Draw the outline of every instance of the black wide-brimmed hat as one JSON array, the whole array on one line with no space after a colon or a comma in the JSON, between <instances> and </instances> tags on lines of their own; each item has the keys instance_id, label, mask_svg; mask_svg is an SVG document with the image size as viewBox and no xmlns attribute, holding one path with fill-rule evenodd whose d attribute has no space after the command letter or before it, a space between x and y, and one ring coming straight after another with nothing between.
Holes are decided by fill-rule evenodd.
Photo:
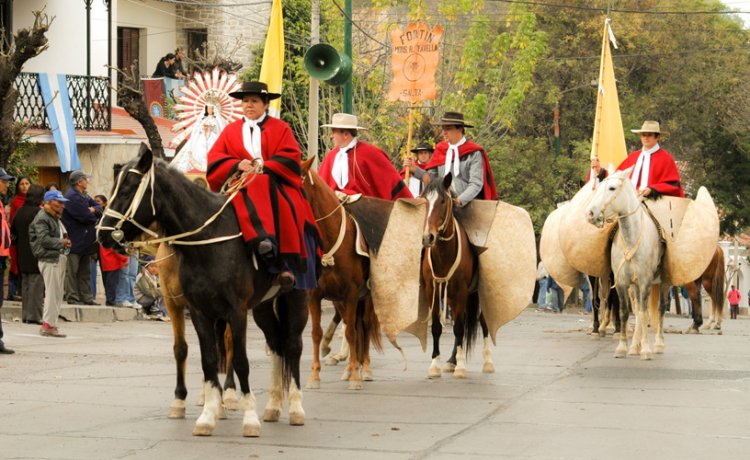
<instances>
[{"instance_id":1,"label":"black wide-brimmed hat","mask_svg":"<svg viewBox=\"0 0 750 460\"><path fill-rule=\"evenodd\" d=\"M242 99L249 94L255 94L263 96L269 100L273 100L282 96L277 93L268 92L268 87L266 83L258 81L252 81L250 82L243 82L241 88L237 91L229 93L229 96L238 99Z\"/></svg>"},{"instance_id":2,"label":"black wide-brimmed hat","mask_svg":"<svg viewBox=\"0 0 750 460\"><path fill-rule=\"evenodd\" d=\"M411 152L416 154L422 151L426 151L430 153L433 153L434 149L434 147L430 144L426 142L421 142L415 147L410 150Z\"/></svg>"},{"instance_id":3,"label":"black wide-brimmed hat","mask_svg":"<svg viewBox=\"0 0 750 460\"><path fill-rule=\"evenodd\" d=\"M470 128L474 125L467 124L464 119L464 114L457 112L445 112L443 116L439 122L436 122L432 125L441 126L461 126Z\"/></svg>"}]
</instances>

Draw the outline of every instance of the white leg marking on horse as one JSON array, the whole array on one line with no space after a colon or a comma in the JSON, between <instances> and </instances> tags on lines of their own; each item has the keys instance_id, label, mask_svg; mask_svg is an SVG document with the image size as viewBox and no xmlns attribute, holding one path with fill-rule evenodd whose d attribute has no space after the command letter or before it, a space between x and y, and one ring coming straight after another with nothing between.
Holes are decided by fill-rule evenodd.
<instances>
[{"instance_id":1,"label":"white leg marking on horse","mask_svg":"<svg viewBox=\"0 0 750 460\"><path fill-rule=\"evenodd\" d=\"M301 391L293 380L290 385L289 394L289 424L295 426L302 426L305 422L305 412L302 405L303 396Z\"/></svg>"},{"instance_id":2,"label":"white leg marking on horse","mask_svg":"<svg viewBox=\"0 0 750 460\"><path fill-rule=\"evenodd\" d=\"M433 359L430 366L428 370L428 378L439 378L441 375L440 361L440 357L439 355Z\"/></svg>"},{"instance_id":3,"label":"white leg marking on horse","mask_svg":"<svg viewBox=\"0 0 750 460\"><path fill-rule=\"evenodd\" d=\"M203 406L205 402L205 394L204 387L202 386L197 400L196 402L196 406Z\"/></svg>"},{"instance_id":4,"label":"white leg marking on horse","mask_svg":"<svg viewBox=\"0 0 750 460\"><path fill-rule=\"evenodd\" d=\"M221 393L220 389L213 386L211 382L204 382L203 387L205 398L205 402L203 406L203 410L196 423L192 434L195 436L210 436L212 433L215 427L219 412L221 403Z\"/></svg>"},{"instance_id":5,"label":"white leg marking on horse","mask_svg":"<svg viewBox=\"0 0 750 460\"><path fill-rule=\"evenodd\" d=\"M170 406L168 418L173 419L184 419L185 417L186 407L185 400L175 399Z\"/></svg>"},{"instance_id":6,"label":"white leg marking on horse","mask_svg":"<svg viewBox=\"0 0 750 460\"><path fill-rule=\"evenodd\" d=\"M234 411L238 410L239 404L238 406L239 401L236 390L233 388L227 388L224 392L223 398L224 406L226 410Z\"/></svg>"},{"instance_id":7,"label":"white leg marking on horse","mask_svg":"<svg viewBox=\"0 0 750 460\"><path fill-rule=\"evenodd\" d=\"M269 399L266 406L263 418L264 421L269 422L275 422L279 420L281 412L283 396L282 379L282 372L281 357L274 353L272 353L271 358L272 363L271 370L271 380L269 390Z\"/></svg>"},{"instance_id":8,"label":"white leg marking on horse","mask_svg":"<svg viewBox=\"0 0 750 460\"><path fill-rule=\"evenodd\" d=\"M640 352L640 356L642 360L652 360L652 353L650 348L648 326L648 318L649 314L648 311L641 311L640 314L641 323Z\"/></svg>"},{"instance_id":9,"label":"white leg marking on horse","mask_svg":"<svg viewBox=\"0 0 750 460\"><path fill-rule=\"evenodd\" d=\"M456 367L453 373L454 378L463 379L467 377L467 370L465 364L465 352L462 346L458 346L456 350Z\"/></svg>"},{"instance_id":10,"label":"white leg marking on horse","mask_svg":"<svg viewBox=\"0 0 750 460\"><path fill-rule=\"evenodd\" d=\"M482 352L484 362L483 367L483 373L495 373L495 367L492 358L491 342L489 337L484 337L483 340L484 341L483 348L483 354Z\"/></svg>"},{"instance_id":11,"label":"white leg marking on horse","mask_svg":"<svg viewBox=\"0 0 750 460\"><path fill-rule=\"evenodd\" d=\"M243 436L248 437L259 437L261 424L257 412L257 404L252 389L249 394L242 396L239 402L239 406L243 412Z\"/></svg>"}]
</instances>

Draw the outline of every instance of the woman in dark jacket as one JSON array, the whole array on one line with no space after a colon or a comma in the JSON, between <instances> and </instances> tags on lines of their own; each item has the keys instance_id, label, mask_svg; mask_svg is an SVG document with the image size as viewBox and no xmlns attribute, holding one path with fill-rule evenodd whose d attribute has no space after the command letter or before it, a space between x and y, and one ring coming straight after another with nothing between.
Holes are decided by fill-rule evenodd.
<instances>
[{"instance_id":1,"label":"woman in dark jacket","mask_svg":"<svg viewBox=\"0 0 750 460\"><path fill-rule=\"evenodd\" d=\"M44 282L39 270L38 263L31 250L29 239L29 228L32 221L41 208L40 208L45 190L41 185L32 184L27 191L25 202L16 214L11 226L11 233L17 247L19 272L22 276L22 319L24 323L42 324L43 303L45 291Z\"/></svg>"}]
</instances>

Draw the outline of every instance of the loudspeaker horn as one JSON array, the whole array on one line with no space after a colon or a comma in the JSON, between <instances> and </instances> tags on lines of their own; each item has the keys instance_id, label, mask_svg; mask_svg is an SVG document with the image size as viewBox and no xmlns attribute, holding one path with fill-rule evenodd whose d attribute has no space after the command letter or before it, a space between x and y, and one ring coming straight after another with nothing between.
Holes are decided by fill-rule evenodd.
<instances>
[{"instance_id":1,"label":"loudspeaker horn","mask_svg":"<svg viewBox=\"0 0 750 460\"><path fill-rule=\"evenodd\" d=\"M304 56L304 65L307 72L312 77L332 85L342 85L349 79L352 73L352 63L350 58L344 53L338 51L330 45L321 43L313 46L308 49Z\"/></svg>"}]
</instances>

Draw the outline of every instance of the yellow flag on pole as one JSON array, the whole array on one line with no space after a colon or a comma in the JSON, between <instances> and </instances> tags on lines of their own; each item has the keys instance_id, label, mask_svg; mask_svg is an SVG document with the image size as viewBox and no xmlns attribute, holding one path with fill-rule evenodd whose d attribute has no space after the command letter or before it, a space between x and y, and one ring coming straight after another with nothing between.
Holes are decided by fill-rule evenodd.
<instances>
[{"instance_id":1,"label":"yellow flag on pole","mask_svg":"<svg viewBox=\"0 0 750 460\"><path fill-rule=\"evenodd\" d=\"M627 156L625 141L613 65L610 43L617 49L615 38L610 26L610 19L606 18L603 33L599 80L597 94L596 113L592 143L591 158L598 157L601 166L611 171L616 168Z\"/></svg>"},{"instance_id":2,"label":"yellow flag on pole","mask_svg":"<svg viewBox=\"0 0 750 460\"><path fill-rule=\"evenodd\" d=\"M269 92L281 94L282 90L284 55L284 41L283 20L281 0L273 0L269 28L267 34L260 74L260 81L265 82L268 86ZM270 101L269 114L275 117L279 117L281 108L281 98Z\"/></svg>"}]
</instances>

